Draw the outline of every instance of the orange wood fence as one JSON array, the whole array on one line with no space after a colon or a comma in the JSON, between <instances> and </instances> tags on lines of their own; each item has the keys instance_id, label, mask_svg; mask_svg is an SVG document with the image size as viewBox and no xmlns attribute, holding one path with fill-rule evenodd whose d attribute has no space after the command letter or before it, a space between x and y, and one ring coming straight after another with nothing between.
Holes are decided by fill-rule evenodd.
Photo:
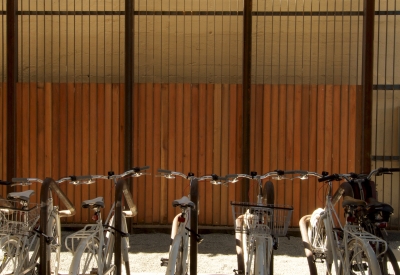
<instances>
[{"instance_id":1,"label":"orange wood fence","mask_svg":"<svg viewBox=\"0 0 400 275\"><path fill-rule=\"evenodd\" d=\"M155 176L159 167L199 175L214 173L221 174L250 172L241 170L242 148L242 138L241 85L225 84L140 83L134 86L133 148L132 157L134 166L149 165L151 175L132 180L133 197L138 207L138 214L134 222L140 224L170 224L176 211L171 204L172 200L190 192L188 182L182 179L168 180ZM51 177L55 179L68 175L105 174L110 170L120 174L124 167L124 84L46 83L19 83L17 92L16 141L16 177ZM251 135L250 168L260 173L278 169L300 169L320 172L324 170L337 173L359 171L360 159L361 92L358 86L312 85L253 85L251 96ZM229 202L240 199L240 183L232 184L228 187L214 186L207 182L199 182L200 205L199 224L204 225L231 225L232 220ZM295 209L291 226L297 226L300 217L323 205L324 187L315 180L275 182L277 203L293 205ZM64 223L78 224L91 222L89 210L82 210L79 205L83 200L100 196L104 196L108 210L113 199L114 189L111 182L99 181L89 186L74 186L64 183L60 186L76 206L77 214L73 217L65 219ZM0 140L0 175L5 176L6 159L5 124L7 105L5 101L6 87L4 83L0 92L0 120L3 124ZM251 183L250 199L255 200L255 185ZM37 202L40 186L35 186ZM0 192L4 196L5 188Z\"/></svg>"}]
</instances>

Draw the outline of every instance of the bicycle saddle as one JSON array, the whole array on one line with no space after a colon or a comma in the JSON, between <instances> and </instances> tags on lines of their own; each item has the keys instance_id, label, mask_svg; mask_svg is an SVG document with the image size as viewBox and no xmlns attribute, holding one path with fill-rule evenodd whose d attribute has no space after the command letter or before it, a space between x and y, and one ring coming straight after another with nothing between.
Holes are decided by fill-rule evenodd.
<instances>
[{"instance_id":1,"label":"bicycle saddle","mask_svg":"<svg viewBox=\"0 0 400 275\"><path fill-rule=\"evenodd\" d=\"M97 198L89 200L86 200L82 202L82 208L97 207L104 208L104 201L103 197L97 197Z\"/></svg>"},{"instance_id":2,"label":"bicycle saddle","mask_svg":"<svg viewBox=\"0 0 400 275\"><path fill-rule=\"evenodd\" d=\"M19 199L25 201L29 201L29 198L36 192L33 190L26 190L28 191L17 192L13 192L8 194L7 197L9 199Z\"/></svg>"},{"instance_id":3,"label":"bicycle saddle","mask_svg":"<svg viewBox=\"0 0 400 275\"><path fill-rule=\"evenodd\" d=\"M191 201L190 201L188 197L184 196L181 199L175 200L172 202L173 207L179 206L184 208L189 207L193 209L195 208L195 204Z\"/></svg>"},{"instance_id":4,"label":"bicycle saddle","mask_svg":"<svg viewBox=\"0 0 400 275\"><path fill-rule=\"evenodd\" d=\"M367 205L365 201L357 199L352 198L354 197L348 196L344 196L343 198L342 207L351 206L365 206Z\"/></svg>"}]
</instances>

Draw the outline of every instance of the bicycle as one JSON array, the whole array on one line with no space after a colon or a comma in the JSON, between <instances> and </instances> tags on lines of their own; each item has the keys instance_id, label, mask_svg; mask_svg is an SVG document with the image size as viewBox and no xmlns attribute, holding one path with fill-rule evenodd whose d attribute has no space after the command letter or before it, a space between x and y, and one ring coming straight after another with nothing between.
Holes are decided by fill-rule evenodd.
<instances>
[{"instance_id":1,"label":"bicycle","mask_svg":"<svg viewBox=\"0 0 400 275\"><path fill-rule=\"evenodd\" d=\"M328 189L326 197L325 208L315 210L312 215L305 215L300 221L300 227L306 254L310 270L310 274L368 274L379 275L381 273L378 261L378 257L387 250L387 242L368 232L358 224L353 222L352 213L367 206L365 201L354 199L352 196L352 189L346 182L340 186L332 197L332 180L351 179L351 174L337 174L329 175L324 171L322 175L314 172L307 172L306 176L311 175L317 177L319 182L323 182L328 184ZM342 206L346 208L346 221L343 227L334 206L339 200L343 196ZM382 248L381 254L375 254L373 246Z\"/></svg>"},{"instance_id":2,"label":"bicycle","mask_svg":"<svg viewBox=\"0 0 400 275\"><path fill-rule=\"evenodd\" d=\"M167 266L166 275L182 275L187 274L188 267L187 260L189 252L189 233L195 235L198 243L202 242L202 237L190 228L190 223L191 211L195 209L195 203L191 201L188 196L184 196L180 199L172 201L173 208L179 206L182 212L176 216L173 221L171 235L172 243L170 247L168 258L161 258L161 266ZM157 169L161 176L169 179L173 179L177 176L179 176L190 181L190 185L194 179L199 181L206 180L211 180L211 183L216 185L221 184L221 178L214 174L199 177L195 177L193 173L189 173L186 175L182 173L163 169Z\"/></svg>"},{"instance_id":3,"label":"bicycle","mask_svg":"<svg viewBox=\"0 0 400 275\"><path fill-rule=\"evenodd\" d=\"M88 224L82 229L66 237L65 242L66 248L74 255L69 270L69 275L92 274L116 274L116 267L112 261L115 253L114 249L115 239L114 233L117 231L124 237L122 241L122 250L121 252L126 274L130 274L128 248L129 250L129 235L126 217L133 217L137 214L136 207L133 202L131 194L128 190L124 191L125 198L129 208L128 210L123 210L123 214L121 231L116 229L114 216L115 212L115 201L103 225L101 215L101 211L104 207L104 201L102 197L98 197L93 199L82 202L82 208L90 208L94 211L93 219L96 224ZM150 168L146 166L144 167L135 167L121 174L116 175L112 172L108 172L108 176L94 175L76 177L76 181L72 184L92 184L97 179L109 179L113 180L116 186L118 180L130 177L139 177L146 174L142 172Z\"/></svg>"},{"instance_id":4,"label":"bicycle","mask_svg":"<svg viewBox=\"0 0 400 275\"><path fill-rule=\"evenodd\" d=\"M47 228L48 236L43 233L40 229L39 223L40 213L40 205L36 203L30 203L30 198L34 193L33 189L20 192L12 192L7 195L7 199L0 199L0 249L0 274L38 274L39 264L39 251L40 247L39 236L44 236L47 243L50 247L50 267L54 274L58 274L60 258L61 242L61 233L60 218L74 215L74 209L60 210L58 206L53 205L52 193L49 189L49 194L47 202L48 213L47 222ZM11 182L0 182L0 184L11 186L29 186L34 182L43 183L43 179L33 178L13 178ZM56 185L71 179L67 177L56 181Z\"/></svg>"},{"instance_id":5,"label":"bicycle","mask_svg":"<svg viewBox=\"0 0 400 275\"><path fill-rule=\"evenodd\" d=\"M387 243L387 234L386 230L390 217L393 213L393 207L385 203L377 201L374 192L371 180L372 176L380 176L384 174L390 174L393 172L399 172L400 168L380 168L373 171L367 175L363 174L350 173L350 177L343 177L353 190L353 194L349 194L352 198L359 199L368 203L363 207L352 208L351 205L345 205L344 209L349 223L358 225L368 232L382 239ZM373 246L373 247L379 263L381 273L385 275L392 274L400 275L400 269L396 258L391 248L386 244L383 248L377 244ZM384 252L384 247L388 248ZM336 180L340 180L339 176Z\"/></svg>"},{"instance_id":6,"label":"bicycle","mask_svg":"<svg viewBox=\"0 0 400 275\"><path fill-rule=\"evenodd\" d=\"M299 171L287 171L278 170L262 175L257 175L256 171L249 174L239 174L227 175L228 182L235 183L240 178L245 178L256 181L258 185L257 203L241 202L231 202L235 233L238 265L238 270L234 270L235 273L239 274L254 275L252 274L262 275L273 274L273 250L278 249L279 237L287 236L287 232L293 210L293 206L277 205L274 204L274 190L272 182L269 181L263 186L262 180L272 177L277 180L288 179L283 175L288 174L295 174Z\"/></svg>"}]
</instances>

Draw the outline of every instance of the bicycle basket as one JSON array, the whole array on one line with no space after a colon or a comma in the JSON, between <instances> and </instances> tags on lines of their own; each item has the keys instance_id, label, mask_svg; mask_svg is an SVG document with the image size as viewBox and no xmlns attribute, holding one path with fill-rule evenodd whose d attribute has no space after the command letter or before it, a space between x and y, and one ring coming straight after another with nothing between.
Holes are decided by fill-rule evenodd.
<instances>
[{"instance_id":1,"label":"bicycle basket","mask_svg":"<svg viewBox=\"0 0 400 275\"><path fill-rule=\"evenodd\" d=\"M35 226L40 216L40 208L39 204L33 203L29 203L26 209L21 209L19 201L0 199L0 235L13 234L23 234L31 230L33 226Z\"/></svg>"},{"instance_id":2,"label":"bicycle basket","mask_svg":"<svg viewBox=\"0 0 400 275\"><path fill-rule=\"evenodd\" d=\"M286 235L293 211L293 207L289 206L271 205L260 205L244 202L231 202L233 218L235 222L234 228L236 232L248 232L252 234L271 235L278 237Z\"/></svg>"}]
</instances>

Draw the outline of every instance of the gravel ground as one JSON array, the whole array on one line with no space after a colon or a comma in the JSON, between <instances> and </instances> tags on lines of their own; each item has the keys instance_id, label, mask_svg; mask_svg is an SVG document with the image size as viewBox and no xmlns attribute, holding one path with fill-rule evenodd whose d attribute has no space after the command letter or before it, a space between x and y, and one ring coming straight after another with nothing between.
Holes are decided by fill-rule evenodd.
<instances>
[{"instance_id":1,"label":"gravel ground","mask_svg":"<svg viewBox=\"0 0 400 275\"><path fill-rule=\"evenodd\" d=\"M235 239L233 233L218 233L202 234L204 240L198 247L198 273L207 274L234 274L232 270L237 268L235 246ZM166 268L160 266L160 259L163 257L168 257L168 253L170 240L170 235L165 233L141 233L137 234L132 234L130 238L130 248L129 252L131 273L164 273ZM292 235L298 235L289 239L285 238L280 238L278 251L275 251L274 264L274 274L309 274L301 239L297 231ZM392 246L400 261L400 251L398 250L400 245L400 232L394 231L389 233L391 248ZM68 267L71 260L71 255L63 246L61 260L61 274L67 273ZM66 231L62 233L64 237L72 232Z\"/></svg>"}]
</instances>

